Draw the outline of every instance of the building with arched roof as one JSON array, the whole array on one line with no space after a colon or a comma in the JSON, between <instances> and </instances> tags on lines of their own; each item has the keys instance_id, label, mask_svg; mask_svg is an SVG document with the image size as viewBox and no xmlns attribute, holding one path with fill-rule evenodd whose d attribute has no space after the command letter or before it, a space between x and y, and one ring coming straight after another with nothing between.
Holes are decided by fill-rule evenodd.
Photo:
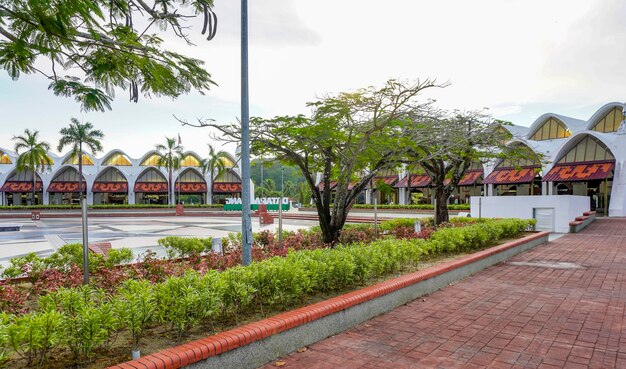
<instances>
[{"instance_id":1,"label":"building with arched roof","mask_svg":"<svg viewBox=\"0 0 626 369\"><path fill-rule=\"evenodd\" d=\"M82 156L83 171L82 188L87 196L88 204L174 204L177 198L186 203L206 203L209 198L209 189L213 188L218 190L219 196L215 197L213 202L224 202L226 197L240 197L241 189L241 179L237 160L230 154L224 163L226 168L225 174L213 179L202 171L203 157L196 152L187 151L182 154L181 168L174 170L173 183L169 184L167 168L159 167L159 154L155 149L147 152L139 158L132 158L121 149L113 149L99 157L85 152ZM36 191L35 204L77 204L79 196L78 156L69 152L59 156L49 152L53 165L42 173L37 173L35 180ZM25 205L32 204L32 182L33 176L31 172L18 172L15 166L18 155L10 150L0 147L0 205ZM168 188L175 194L169 199Z\"/></svg>"}]
</instances>

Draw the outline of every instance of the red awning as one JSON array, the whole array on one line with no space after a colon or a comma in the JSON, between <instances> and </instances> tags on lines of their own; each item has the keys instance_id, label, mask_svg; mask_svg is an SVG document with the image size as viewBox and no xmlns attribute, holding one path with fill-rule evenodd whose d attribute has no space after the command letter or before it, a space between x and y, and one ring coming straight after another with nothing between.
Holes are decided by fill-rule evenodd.
<instances>
[{"instance_id":1,"label":"red awning","mask_svg":"<svg viewBox=\"0 0 626 369\"><path fill-rule=\"evenodd\" d=\"M417 188L426 187L430 185L431 181L430 177L427 175L411 175L411 188ZM397 188L407 188L408 179L408 175L407 177L405 177L397 183L396 183L394 187Z\"/></svg>"},{"instance_id":2,"label":"red awning","mask_svg":"<svg viewBox=\"0 0 626 369\"><path fill-rule=\"evenodd\" d=\"M50 184L48 188L48 193L79 193L79 183L75 182L55 181ZM82 187L84 193L87 185L83 180Z\"/></svg>"},{"instance_id":3,"label":"red awning","mask_svg":"<svg viewBox=\"0 0 626 369\"><path fill-rule=\"evenodd\" d=\"M615 165L615 161L609 162L596 162L580 163L558 164L553 167L543 179L543 181L560 182L568 182L585 181L606 179L611 173Z\"/></svg>"},{"instance_id":4,"label":"red awning","mask_svg":"<svg viewBox=\"0 0 626 369\"><path fill-rule=\"evenodd\" d=\"M0 188L0 192L17 193L28 192L32 192L32 181L8 181ZM41 191L43 186L42 182L37 181L36 184L36 191Z\"/></svg>"},{"instance_id":5,"label":"red awning","mask_svg":"<svg viewBox=\"0 0 626 369\"><path fill-rule=\"evenodd\" d=\"M371 182L372 184L373 182L374 186L379 182L381 181L386 184L392 186L398 181L398 177L396 176L385 176L383 177L374 177ZM372 188L371 187L369 182L366 187L368 189Z\"/></svg>"},{"instance_id":6,"label":"red awning","mask_svg":"<svg viewBox=\"0 0 626 369\"><path fill-rule=\"evenodd\" d=\"M464 176L460 181L458 185L459 186L470 186L475 184L483 175L483 170L471 170L466 172Z\"/></svg>"},{"instance_id":7,"label":"red awning","mask_svg":"<svg viewBox=\"0 0 626 369\"><path fill-rule=\"evenodd\" d=\"M461 179L458 184L458 187L467 186L472 186L483 174L483 170L473 170L471 171L467 171ZM452 180L448 178L444 180L444 185L448 185L451 181Z\"/></svg>"},{"instance_id":8,"label":"red awning","mask_svg":"<svg viewBox=\"0 0 626 369\"><path fill-rule=\"evenodd\" d=\"M217 182L212 185L213 191L211 191L215 194L220 194L241 193L242 191L242 184L237 182Z\"/></svg>"},{"instance_id":9,"label":"red awning","mask_svg":"<svg viewBox=\"0 0 626 369\"><path fill-rule=\"evenodd\" d=\"M168 193L168 187L166 182L136 182L134 188L134 192L139 193Z\"/></svg>"},{"instance_id":10,"label":"red awning","mask_svg":"<svg viewBox=\"0 0 626 369\"><path fill-rule=\"evenodd\" d=\"M124 182L95 182L91 192L95 193L128 193L128 183Z\"/></svg>"},{"instance_id":11,"label":"red awning","mask_svg":"<svg viewBox=\"0 0 626 369\"><path fill-rule=\"evenodd\" d=\"M494 184L498 185L503 184L508 184L529 183L535 178L536 174L536 169L539 167L523 167L518 170L514 168L499 168L495 170L486 177L483 183L488 184Z\"/></svg>"},{"instance_id":12,"label":"red awning","mask_svg":"<svg viewBox=\"0 0 626 369\"><path fill-rule=\"evenodd\" d=\"M329 188L330 186L331 191L337 186L337 182L335 181L330 181ZM320 191L324 191L324 182L320 182L318 185L318 187Z\"/></svg>"},{"instance_id":13,"label":"red awning","mask_svg":"<svg viewBox=\"0 0 626 369\"><path fill-rule=\"evenodd\" d=\"M207 187L206 183L190 182L183 182L181 187L180 190L181 193L206 193L207 191ZM179 185L177 182L175 185L175 191L179 191Z\"/></svg>"}]
</instances>

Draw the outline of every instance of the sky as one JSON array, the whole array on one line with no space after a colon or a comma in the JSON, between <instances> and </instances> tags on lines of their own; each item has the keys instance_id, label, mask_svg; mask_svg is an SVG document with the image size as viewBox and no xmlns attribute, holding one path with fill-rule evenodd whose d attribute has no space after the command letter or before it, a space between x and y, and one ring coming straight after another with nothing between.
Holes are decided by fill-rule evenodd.
<instances>
[{"instance_id":1,"label":"sky","mask_svg":"<svg viewBox=\"0 0 626 369\"><path fill-rule=\"evenodd\" d=\"M495 117L528 127L543 113L551 112L586 120L601 106L612 101L624 101L626 46L626 2L619 0L592 1L584 0L476 0L443 0L439 1L391 0L386 1L352 0L330 1L258 0L249 2L250 111L252 116L271 117L278 115L311 113L305 104L322 96L369 86L379 86L391 78L410 80L430 78L450 83L449 87L424 92L423 99L434 98L440 107L448 109L487 109ZM184 147L205 155L207 143L222 144L214 141L208 129L183 127L173 116L193 121L197 118L210 118L219 123L234 123L240 114L240 0L215 0L215 11L219 19L217 36L208 43L200 34L202 18L188 22L190 35L196 46L188 46L169 33L162 34L167 47L204 60L206 68L218 84L204 96L194 92L176 99L140 97L138 104L129 102L127 92L118 91L112 111L84 113L73 99L54 96L47 88L48 82L43 76L27 75L13 82L4 71L0 73L0 148L12 149L11 137L27 128L40 130L42 137L56 147L60 129L69 124L71 116L89 121L105 133L104 152L118 148L137 159L167 137L180 135ZM234 154L235 145L226 145L225 149Z\"/></svg>"}]
</instances>

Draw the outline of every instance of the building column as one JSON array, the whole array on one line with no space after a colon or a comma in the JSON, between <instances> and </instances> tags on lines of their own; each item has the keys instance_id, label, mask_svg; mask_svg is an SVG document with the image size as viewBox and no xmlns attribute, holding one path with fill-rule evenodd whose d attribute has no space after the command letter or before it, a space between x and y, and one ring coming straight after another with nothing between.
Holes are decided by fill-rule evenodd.
<instances>
[{"instance_id":1,"label":"building column","mask_svg":"<svg viewBox=\"0 0 626 369\"><path fill-rule=\"evenodd\" d=\"M135 196L135 192L133 191L129 191L128 194L128 204L133 205L137 204L136 203Z\"/></svg>"},{"instance_id":2,"label":"building column","mask_svg":"<svg viewBox=\"0 0 626 369\"><path fill-rule=\"evenodd\" d=\"M366 189L365 192L365 198L366 204L368 204L369 205L373 203L372 198L372 193L371 189Z\"/></svg>"},{"instance_id":3,"label":"building column","mask_svg":"<svg viewBox=\"0 0 626 369\"><path fill-rule=\"evenodd\" d=\"M398 204L400 205L404 205L408 204L407 199L408 199L407 194L407 192L405 188L399 188L398 191Z\"/></svg>"},{"instance_id":4,"label":"building column","mask_svg":"<svg viewBox=\"0 0 626 369\"><path fill-rule=\"evenodd\" d=\"M43 201L43 205L49 205L50 203L50 194L46 192L42 192Z\"/></svg>"},{"instance_id":5,"label":"building column","mask_svg":"<svg viewBox=\"0 0 626 369\"><path fill-rule=\"evenodd\" d=\"M542 192L541 192L543 196L547 196L550 195L548 186L548 182L541 181L541 186Z\"/></svg>"},{"instance_id":6,"label":"building column","mask_svg":"<svg viewBox=\"0 0 626 369\"><path fill-rule=\"evenodd\" d=\"M487 188L486 196L494 196L494 186L493 184L489 184L488 183Z\"/></svg>"}]
</instances>

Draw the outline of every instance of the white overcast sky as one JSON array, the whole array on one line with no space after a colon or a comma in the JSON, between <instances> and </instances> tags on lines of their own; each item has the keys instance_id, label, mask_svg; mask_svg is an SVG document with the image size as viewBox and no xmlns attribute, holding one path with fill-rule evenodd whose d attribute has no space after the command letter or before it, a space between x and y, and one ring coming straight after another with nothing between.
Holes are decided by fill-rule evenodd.
<instances>
[{"instance_id":1,"label":"white overcast sky","mask_svg":"<svg viewBox=\"0 0 626 369\"><path fill-rule=\"evenodd\" d=\"M528 126L542 113L553 112L587 120L604 102L623 101L626 81L626 2L622 0L546 0L434 1L398 0L379 1L363 0L325 0L307 1L285 0L250 0L250 98L252 115L268 117L309 112L304 103L323 95L384 83L389 78L409 79L428 78L451 82L451 87L423 94L425 98L436 98L441 107L464 109L489 108L492 116ZM210 139L208 130L180 126L172 114L191 120L197 117L211 118L226 123L235 121L240 109L240 0L215 0L215 10L219 18L218 35L209 43L200 36L201 18L193 21L190 33L197 46L188 47L170 35L164 35L168 46L204 60L217 85L205 96L193 93L174 100L167 98L140 99L138 104L128 102L128 94L120 91L110 112L84 114L73 100L54 96L47 90L48 82L41 76L25 76L16 82L11 81L4 71L0 71L0 147L12 148L11 137L27 128L40 130L44 139L57 146L59 129L68 124L71 117L87 120L105 132L104 152L118 147L136 159L166 137L180 134L185 147L203 154Z\"/></svg>"}]
</instances>

